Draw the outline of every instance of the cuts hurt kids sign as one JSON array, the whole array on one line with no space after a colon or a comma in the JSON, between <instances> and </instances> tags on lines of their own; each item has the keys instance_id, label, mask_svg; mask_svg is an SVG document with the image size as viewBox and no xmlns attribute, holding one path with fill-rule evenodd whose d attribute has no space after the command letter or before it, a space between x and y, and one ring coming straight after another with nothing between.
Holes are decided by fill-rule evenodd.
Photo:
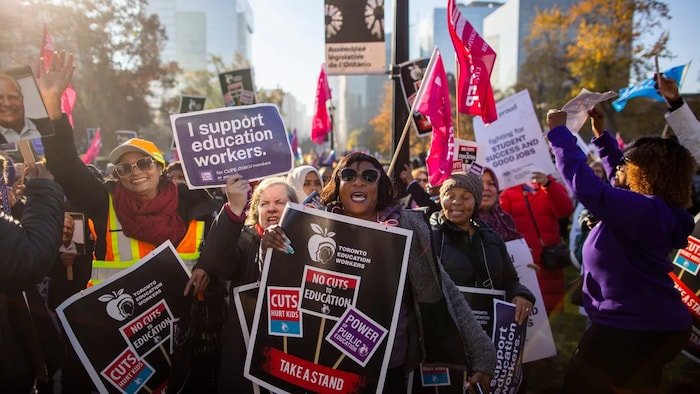
<instances>
[{"instance_id":1,"label":"cuts hurt kids sign","mask_svg":"<svg viewBox=\"0 0 700 394\"><path fill-rule=\"evenodd\" d=\"M207 188L224 186L228 177L234 174L241 174L246 180L255 180L270 176L288 173L293 167L293 154L281 116L276 106L272 104L250 105L201 111L195 113L171 115L171 124L178 152L182 162L187 183L192 188Z\"/></svg>"},{"instance_id":2,"label":"cuts hurt kids sign","mask_svg":"<svg viewBox=\"0 0 700 394\"><path fill-rule=\"evenodd\" d=\"M290 202L282 216L281 225L297 253L287 254L274 250L266 254L247 352L244 375L254 383L276 393L314 392L319 393L366 393L382 392L396 330L407 270L408 253L412 237L411 231L335 214Z\"/></svg>"}]
</instances>

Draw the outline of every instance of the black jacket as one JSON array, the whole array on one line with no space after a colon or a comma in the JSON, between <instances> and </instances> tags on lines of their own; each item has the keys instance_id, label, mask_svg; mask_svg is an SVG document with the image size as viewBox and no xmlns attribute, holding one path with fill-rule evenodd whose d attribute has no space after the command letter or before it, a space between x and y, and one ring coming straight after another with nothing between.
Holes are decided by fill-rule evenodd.
<instances>
[{"instance_id":1,"label":"black jacket","mask_svg":"<svg viewBox=\"0 0 700 394\"><path fill-rule=\"evenodd\" d=\"M518 276L504 242L498 234L484 222L479 220L475 221L476 232L472 237L452 223L440 217L438 213L434 213L430 219L435 249L445 270L457 286L486 287L484 283L490 278L494 289L506 291L506 301L510 302L515 296L521 296L534 303L535 299L533 294L524 286L520 284ZM486 256L486 264L483 260Z\"/></svg>"},{"instance_id":2,"label":"black jacket","mask_svg":"<svg viewBox=\"0 0 700 394\"><path fill-rule=\"evenodd\" d=\"M20 225L9 218L3 216L0 220L0 240L3 251L0 255L0 292L19 291L40 282L51 266L58 252L62 237L63 215L63 192L60 186L54 182L46 179L32 179L27 182L26 194L27 200Z\"/></svg>"},{"instance_id":3,"label":"black jacket","mask_svg":"<svg viewBox=\"0 0 700 394\"><path fill-rule=\"evenodd\" d=\"M3 392L27 392L32 386L35 378L45 382L48 378L46 367L35 327L24 300L20 291L33 289L34 285L42 279L53 263L61 241L63 221L63 191L55 182L45 179L34 179L27 182L26 196L27 200L20 224L4 216L0 217L0 240L3 253L0 253L0 310L0 386Z\"/></svg>"}]
</instances>

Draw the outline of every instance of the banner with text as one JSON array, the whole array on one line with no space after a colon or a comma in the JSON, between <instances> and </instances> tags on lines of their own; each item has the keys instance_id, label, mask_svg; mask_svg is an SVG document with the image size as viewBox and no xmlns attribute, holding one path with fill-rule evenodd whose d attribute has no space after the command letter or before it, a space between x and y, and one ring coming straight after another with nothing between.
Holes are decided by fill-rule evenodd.
<instances>
[{"instance_id":1,"label":"banner with text","mask_svg":"<svg viewBox=\"0 0 700 394\"><path fill-rule=\"evenodd\" d=\"M424 74L429 62L430 58L422 58L405 62L399 65L401 84L404 98L406 101L407 109L410 109L415 99L423 79ZM424 115L414 111L412 118L418 137L426 137L432 135L432 127L428 118Z\"/></svg>"},{"instance_id":2,"label":"banner with text","mask_svg":"<svg viewBox=\"0 0 700 394\"><path fill-rule=\"evenodd\" d=\"M675 288L680 292L681 299L690 311L693 316L693 330L689 341L683 350L683 354L700 364L700 215L696 217L695 227L692 234L688 236L688 247L678 250L673 261L673 272L668 273L674 282Z\"/></svg>"},{"instance_id":3,"label":"banner with text","mask_svg":"<svg viewBox=\"0 0 700 394\"><path fill-rule=\"evenodd\" d=\"M134 393L138 392L161 393L165 391L170 370L170 355L173 351L174 329L179 318L190 312L190 302L182 295L182 291L189 278L189 273L169 240L131 267L112 276L99 284L74 295L62 303L56 310L60 321L70 342L99 392L104 393Z\"/></svg>"},{"instance_id":4,"label":"banner with text","mask_svg":"<svg viewBox=\"0 0 700 394\"><path fill-rule=\"evenodd\" d=\"M536 170L549 174L555 174L556 170L550 156L549 149L527 90L524 90L498 102L496 106L499 118L487 127L479 117L475 117L473 123L476 142L486 146L485 165L493 169L499 181L501 190L524 183L530 180L532 172Z\"/></svg>"},{"instance_id":5,"label":"banner with text","mask_svg":"<svg viewBox=\"0 0 700 394\"><path fill-rule=\"evenodd\" d=\"M454 140L453 173L462 172L468 172L472 170L472 165L476 164L478 171L474 170L480 176L484 168L481 166L485 161L486 151L482 144L472 141L455 138Z\"/></svg>"},{"instance_id":6,"label":"banner with text","mask_svg":"<svg viewBox=\"0 0 700 394\"><path fill-rule=\"evenodd\" d=\"M527 327L526 324L518 325L514 318L516 305L495 299L493 300L494 320L493 330L491 335L497 355L497 364L495 372L491 382L490 393L517 394L523 377L522 364Z\"/></svg>"},{"instance_id":7,"label":"banner with text","mask_svg":"<svg viewBox=\"0 0 700 394\"><path fill-rule=\"evenodd\" d=\"M219 80L223 96L224 106L227 107L256 104L256 93L253 74L253 70L249 68L229 71L219 74Z\"/></svg>"},{"instance_id":8,"label":"banner with text","mask_svg":"<svg viewBox=\"0 0 700 394\"><path fill-rule=\"evenodd\" d=\"M521 283L531 291L535 298L535 302L532 309L527 325L527 336L525 342L523 354L523 363L525 363L545 358L556 356L556 349L551 329L546 311L531 252L525 240L523 238L506 242L506 246Z\"/></svg>"},{"instance_id":9,"label":"banner with text","mask_svg":"<svg viewBox=\"0 0 700 394\"><path fill-rule=\"evenodd\" d=\"M369 2L350 0L325 0L325 61L328 75L369 74L385 74L387 69L386 60L386 49L384 25L384 2L378 1Z\"/></svg>"},{"instance_id":10,"label":"banner with text","mask_svg":"<svg viewBox=\"0 0 700 394\"><path fill-rule=\"evenodd\" d=\"M225 186L226 180L229 176L238 173L250 181L290 172L294 165L294 157L284 124L276 105L272 104L260 104L256 105L207 110L189 114L177 114L170 117L178 153L182 163L188 185L193 189Z\"/></svg>"},{"instance_id":11,"label":"banner with text","mask_svg":"<svg viewBox=\"0 0 700 394\"><path fill-rule=\"evenodd\" d=\"M199 111L203 110L207 98L203 96L183 95L180 97L179 113L185 113Z\"/></svg>"},{"instance_id":12,"label":"banner with text","mask_svg":"<svg viewBox=\"0 0 700 394\"><path fill-rule=\"evenodd\" d=\"M253 382L274 392L298 392L302 390L321 393L381 392L394 339L405 281L412 232L398 227L390 227L327 212L297 204L290 203L283 214L282 225L296 253L267 252L244 373Z\"/></svg>"}]
</instances>

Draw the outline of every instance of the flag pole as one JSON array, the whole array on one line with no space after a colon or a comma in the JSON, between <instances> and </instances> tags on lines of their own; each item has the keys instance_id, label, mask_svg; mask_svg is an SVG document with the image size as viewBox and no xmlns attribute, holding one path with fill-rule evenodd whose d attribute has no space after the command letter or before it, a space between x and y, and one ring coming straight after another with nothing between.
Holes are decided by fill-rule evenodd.
<instances>
[{"instance_id":1,"label":"flag pole","mask_svg":"<svg viewBox=\"0 0 700 394\"><path fill-rule=\"evenodd\" d=\"M456 124L455 131L456 129L457 138L461 138L460 129L460 123L459 100L459 65L457 57L455 53L455 95L456 101L455 106Z\"/></svg>"},{"instance_id":2,"label":"flag pole","mask_svg":"<svg viewBox=\"0 0 700 394\"><path fill-rule=\"evenodd\" d=\"M403 128L402 133L396 147L389 167L387 173L388 176L391 177L393 176L393 172L402 146L409 129L412 119L412 114L414 113L417 100L414 100Z\"/></svg>"}]
</instances>

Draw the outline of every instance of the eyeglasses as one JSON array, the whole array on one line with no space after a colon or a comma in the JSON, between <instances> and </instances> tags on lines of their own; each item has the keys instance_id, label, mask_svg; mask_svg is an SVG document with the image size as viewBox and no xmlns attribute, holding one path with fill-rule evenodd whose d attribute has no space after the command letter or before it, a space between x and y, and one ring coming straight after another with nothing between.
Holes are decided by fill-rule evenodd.
<instances>
[{"instance_id":1,"label":"eyeglasses","mask_svg":"<svg viewBox=\"0 0 700 394\"><path fill-rule=\"evenodd\" d=\"M126 162L119 163L115 165L115 171L119 178L126 177L132 174L135 167L142 171L148 171L152 169L154 164L153 157L148 156L138 159L134 164Z\"/></svg>"},{"instance_id":2,"label":"eyeglasses","mask_svg":"<svg viewBox=\"0 0 700 394\"><path fill-rule=\"evenodd\" d=\"M421 178L416 178L417 181L421 183L427 183L429 182L428 178L427 178L419 177Z\"/></svg>"},{"instance_id":3,"label":"eyeglasses","mask_svg":"<svg viewBox=\"0 0 700 394\"><path fill-rule=\"evenodd\" d=\"M616 167L615 166L616 171L623 171L628 162L629 164L629 160L626 156L622 156L619 162Z\"/></svg>"},{"instance_id":4,"label":"eyeglasses","mask_svg":"<svg viewBox=\"0 0 700 394\"><path fill-rule=\"evenodd\" d=\"M379 171L375 169L367 169L361 173L363 180L369 183L375 183L379 179L380 175ZM354 181L357 177L358 173L355 169L349 168L345 168L340 171L340 178L342 181L349 182Z\"/></svg>"}]
</instances>

